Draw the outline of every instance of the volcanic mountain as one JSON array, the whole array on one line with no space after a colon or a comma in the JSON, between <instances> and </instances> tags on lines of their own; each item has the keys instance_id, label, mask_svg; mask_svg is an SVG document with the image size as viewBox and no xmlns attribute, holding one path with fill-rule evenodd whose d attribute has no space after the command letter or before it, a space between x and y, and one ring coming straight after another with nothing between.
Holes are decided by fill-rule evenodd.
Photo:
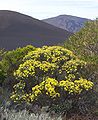
<instances>
[{"instance_id":1,"label":"volcanic mountain","mask_svg":"<svg viewBox=\"0 0 98 120\"><path fill-rule=\"evenodd\" d=\"M84 26L85 22L89 21L90 19L83 18L69 15L59 15L59 16L46 19L42 20L47 23L55 26L59 28L61 28L68 31L73 33L77 32Z\"/></svg>"},{"instance_id":2,"label":"volcanic mountain","mask_svg":"<svg viewBox=\"0 0 98 120\"><path fill-rule=\"evenodd\" d=\"M15 48L25 46L29 44L34 45L32 46L40 47L44 45L58 45L56 44L61 43L67 39L72 33L69 32L62 29L56 27L52 25L45 23L44 22L39 20L23 14L17 12L4 10L0 10L0 49L4 48L8 50L15 49Z\"/></svg>"}]
</instances>

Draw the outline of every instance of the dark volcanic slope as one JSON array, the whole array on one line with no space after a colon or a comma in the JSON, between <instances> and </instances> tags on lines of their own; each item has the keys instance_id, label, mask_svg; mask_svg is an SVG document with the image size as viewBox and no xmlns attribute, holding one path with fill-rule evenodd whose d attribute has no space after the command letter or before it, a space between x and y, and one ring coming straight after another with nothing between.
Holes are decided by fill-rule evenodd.
<instances>
[{"instance_id":1,"label":"dark volcanic slope","mask_svg":"<svg viewBox=\"0 0 98 120\"><path fill-rule=\"evenodd\" d=\"M55 17L42 20L47 23L55 26L59 28L61 28L70 32L74 33L78 31L83 27L85 22L89 20L90 19L82 18L78 17L69 15L62 15Z\"/></svg>"},{"instance_id":2,"label":"dark volcanic slope","mask_svg":"<svg viewBox=\"0 0 98 120\"><path fill-rule=\"evenodd\" d=\"M45 45L55 45L62 42L66 39L71 35L71 33L62 29L60 29L49 24L45 23L44 22L31 17L26 15L11 11L3 10L1 10L0 13L0 48L4 48L9 50L10 49L15 49L17 47L21 47L26 45L31 44L37 47L39 47Z\"/></svg>"}]
</instances>

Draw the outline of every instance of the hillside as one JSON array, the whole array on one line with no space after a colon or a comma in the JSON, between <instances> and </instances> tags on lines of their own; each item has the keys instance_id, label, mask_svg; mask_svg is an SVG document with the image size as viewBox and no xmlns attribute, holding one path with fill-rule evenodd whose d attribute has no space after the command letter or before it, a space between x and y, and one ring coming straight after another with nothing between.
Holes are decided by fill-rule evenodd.
<instances>
[{"instance_id":1,"label":"hillside","mask_svg":"<svg viewBox=\"0 0 98 120\"><path fill-rule=\"evenodd\" d=\"M4 48L9 50L10 49L14 49L18 47L27 46L25 45L32 44L34 46L39 47L45 45L55 45L59 43L61 43L71 35L71 33L62 29L60 29L58 28L43 22L43 21L38 20L29 16L16 12L4 10L0 10L0 48Z\"/></svg>"},{"instance_id":2,"label":"hillside","mask_svg":"<svg viewBox=\"0 0 98 120\"><path fill-rule=\"evenodd\" d=\"M74 52L75 56L76 55L80 58L88 62L88 61L95 64L98 64L98 20L93 20L95 21L91 21L87 22L83 29L82 29L78 32L76 33L72 36L66 41L65 42L65 48L66 48Z\"/></svg>"},{"instance_id":3,"label":"hillside","mask_svg":"<svg viewBox=\"0 0 98 120\"><path fill-rule=\"evenodd\" d=\"M69 15L59 15L59 16L46 19L42 20L45 22L55 26L59 28L61 28L70 32L74 33L78 31L83 27L85 22L89 20L90 19L82 18L78 17Z\"/></svg>"}]
</instances>

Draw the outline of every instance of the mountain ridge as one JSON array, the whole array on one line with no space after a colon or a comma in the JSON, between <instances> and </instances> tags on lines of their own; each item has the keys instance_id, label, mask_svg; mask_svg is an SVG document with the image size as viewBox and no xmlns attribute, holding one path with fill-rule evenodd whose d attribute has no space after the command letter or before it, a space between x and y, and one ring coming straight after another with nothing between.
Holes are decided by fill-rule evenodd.
<instances>
[{"instance_id":1,"label":"mountain ridge","mask_svg":"<svg viewBox=\"0 0 98 120\"><path fill-rule=\"evenodd\" d=\"M25 45L31 44L37 47L40 47L44 45L55 45L64 41L73 33L71 33L62 29L57 28L52 25L45 23L44 22L26 15L13 11L4 10L0 10L0 48L10 49L14 49L18 47L27 46Z\"/></svg>"},{"instance_id":2,"label":"mountain ridge","mask_svg":"<svg viewBox=\"0 0 98 120\"><path fill-rule=\"evenodd\" d=\"M73 33L77 32L84 26L85 22L90 21L90 19L84 18L79 17L70 15L61 15L54 17L41 20L47 23L55 26L59 28L61 28L68 31Z\"/></svg>"}]
</instances>

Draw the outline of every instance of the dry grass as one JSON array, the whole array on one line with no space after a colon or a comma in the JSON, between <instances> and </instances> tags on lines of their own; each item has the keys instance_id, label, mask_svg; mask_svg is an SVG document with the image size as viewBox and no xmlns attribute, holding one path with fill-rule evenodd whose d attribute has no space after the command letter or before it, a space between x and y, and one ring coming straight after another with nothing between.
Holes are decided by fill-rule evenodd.
<instances>
[{"instance_id":1,"label":"dry grass","mask_svg":"<svg viewBox=\"0 0 98 120\"><path fill-rule=\"evenodd\" d=\"M49 113L43 113L45 112L38 114L39 113L35 114L34 113L28 114L30 113L26 110L22 110L24 111L17 112L13 110L14 111L10 111L6 109L0 113L0 120L62 120L61 116L57 117L56 116L54 117L50 117Z\"/></svg>"},{"instance_id":2,"label":"dry grass","mask_svg":"<svg viewBox=\"0 0 98 120\"><path fill-rule=\"evenodd\" d=\"M38 114L39 113L34 114L36 113L30 113L26 110L24 110L17 112L15 110L1 109L0 114L0 120L98 120L98 117L96 117L90 114L84 115L86 116L75 114L71 115L71 117L69 118L66 117L66 115L62 117L55 114L51 116L50 114L45 112L46 111L42 111Z\"/></svg>"}]
</instances>

